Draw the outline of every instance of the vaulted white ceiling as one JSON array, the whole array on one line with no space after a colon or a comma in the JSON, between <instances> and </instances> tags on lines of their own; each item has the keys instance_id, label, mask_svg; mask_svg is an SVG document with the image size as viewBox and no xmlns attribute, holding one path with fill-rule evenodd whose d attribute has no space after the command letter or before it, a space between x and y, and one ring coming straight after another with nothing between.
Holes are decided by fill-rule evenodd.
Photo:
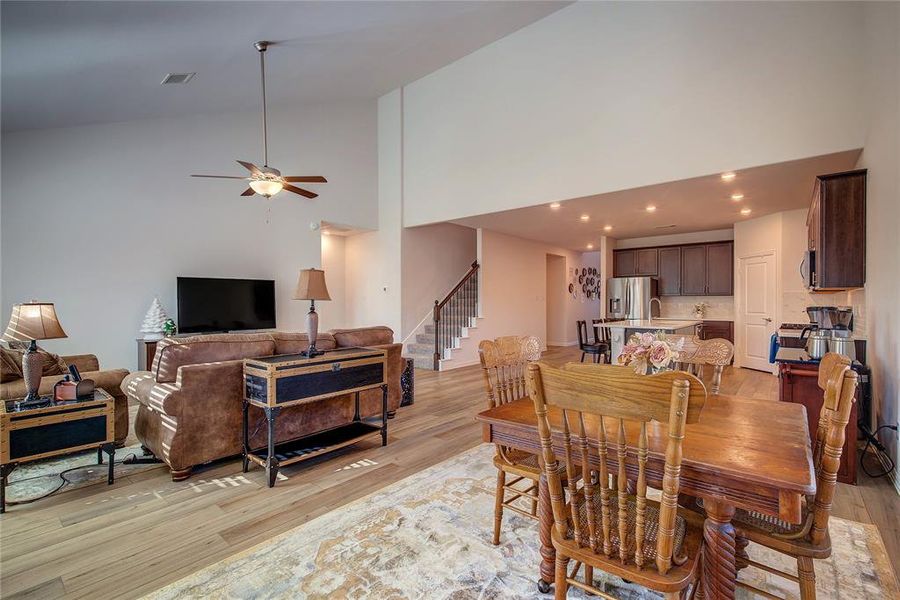
<instances>
[{"instance_id":1,"label":"vaulted white ceiling","mask_svg":"<svg viewBox=\"0 0 900 600\"><path fill-rule=\"evenodd\" d=\"M277 43L267 53L269 102L274 105L374 98L436 70L569 4L555 1L514 2L496 1L449 2L435 1L387 2L271 2L267 1L205 2L3 2L0 6L2 57L2 126L4 130L43 128L258 108L259 100L258 56L251 43L263 39ZM168 72L197 72L196 77L186 85L159 85Z\"/></svg>"}]
</instances>

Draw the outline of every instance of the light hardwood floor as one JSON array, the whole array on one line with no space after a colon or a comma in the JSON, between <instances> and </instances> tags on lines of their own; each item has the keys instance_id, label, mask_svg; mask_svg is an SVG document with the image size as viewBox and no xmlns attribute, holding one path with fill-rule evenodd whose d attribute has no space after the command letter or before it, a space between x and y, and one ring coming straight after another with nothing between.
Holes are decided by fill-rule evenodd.
<instances>
[{"instance_id":1,"label":"light hardwood floor","mask_svg":"<svg viewBox=\"0 0 900 600\"><path fill-rule=\"evenodd\" d=\"M486 406L479 367L470 367L442 373L416 371L416 404L402 409L390 423L390 444L384 449L373 439L308 463L283 469L288 479L267 490L261 468L242 476L238 459L223 461L199 470L187 482L173 483L165 469L157 468L129 477L120 477L111 488L103 483L65 492L33 504L13 507L0 520L0 594L4 598L134 598L292 528L480 443L482 430L472 417ZM840 485L834 507L837 516L878 525L897 573L900 568L900 498L886 479L871 480L862 473L859 487ZM722 393L777 400L777 378L762 373L728 368L723 378ZM571 348L551 348L543 359L556 364L578 359L579 354Z\"/></svg>"}]
</instances>

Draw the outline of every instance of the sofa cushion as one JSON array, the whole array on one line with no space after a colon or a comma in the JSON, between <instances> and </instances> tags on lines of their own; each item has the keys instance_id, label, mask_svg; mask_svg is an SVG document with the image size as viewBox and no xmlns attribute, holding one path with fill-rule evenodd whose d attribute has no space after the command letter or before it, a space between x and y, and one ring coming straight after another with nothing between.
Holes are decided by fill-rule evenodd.
<instances>
[{"instance_id":1,"label":"sofa cushion","mask_svg":"<svg viewBox=\"0 0 900 600\"><path fill-rule=\"evenodd\" d=\"M270 356L275 353L275 342L270 333L256 333L252 334L215 334L161 339L158 343L152 367L157 383L172 383L176 381L178 368L185 365L216 362Z\"/></svg>"},{"instance_id":2,"label":"sofa cushion","mask_svg":"<svg viewBox=\"0 0 900 600\"><path fill-rule=\"evenodd\" d=\"M393 343L393 330L386 326L375 326L351 329L332 329L331 333L338 347L370 346L375 345L389 344Z\"/></svg>"},{"instance_id":3,"label":"sofa cushion","mask_svg":"<svg viewBox=\"0 0 900 600\"><path fill-rule=\"evenodd\" d=\"M0 371L2 371L2 375L0 375L0 382L4 383L23 378L23 370L22 365L23 357L26 351L15 349L0 348L0 353L2 353L2 359L0 359ZM68 366L58 355L47 352L39 347L37 352L41 356L42 362L42 377L46 376L61 375L68 372Z\"/></svg>"},{"instance_id":4,"label":"sofa cushion","mask_svg":"<svg viewBox=\"0 0 900 600\"><path fill-rule=\"evenodd\" d=\"M271 335L275 343L275 354L296 354L308 350L308 335L304 332L273 332ZM333 336L329 333L318 333L316 345L318 350L331 350L335 348L336 344Z\"/></svg>"}]
</instances>

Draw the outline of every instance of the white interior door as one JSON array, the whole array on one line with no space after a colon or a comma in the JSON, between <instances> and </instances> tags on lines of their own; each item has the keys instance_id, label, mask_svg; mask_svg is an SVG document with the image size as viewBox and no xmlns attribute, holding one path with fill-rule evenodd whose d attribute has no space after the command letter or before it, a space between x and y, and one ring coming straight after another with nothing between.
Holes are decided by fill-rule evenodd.
<instances>
[{"instance_id":1,"label":"white interior door","mask_svg":"<svg viewBox=\"0 0 900 600\"><path fill-rule=\"evenodd\" d=\"M773 366L768 362L770 339L775 330L776 277L775 258L774 253L764 255L740 258L740 273L742 282L741 315L741 340L737 349L739 361L742 367L771 372Z\"/></svg>"}]
</instances>

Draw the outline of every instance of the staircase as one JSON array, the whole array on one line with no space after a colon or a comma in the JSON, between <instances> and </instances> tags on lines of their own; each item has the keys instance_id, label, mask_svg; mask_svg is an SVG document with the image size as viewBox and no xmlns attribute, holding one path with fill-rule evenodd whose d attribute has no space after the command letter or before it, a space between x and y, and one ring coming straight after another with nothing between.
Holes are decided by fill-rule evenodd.
<instances>
[{"instance_id":1,"label":"staircase","mask_svg":"<svg viewBox=\"0 0 900 600\"><path fill-rule=\"evenodd\" d=\"M431 323L426 323L415 335L415 342L406 344L405 354L414 360L415 367L431 370L440 371L443 362L452 359L452 350L459 347L462 339L468 337L468 330L476 327L478 315L478 275L479 266L477 261L472 263L471 268L453 289L441 300L435 300Z\"/></svg>"}]
</instances>

